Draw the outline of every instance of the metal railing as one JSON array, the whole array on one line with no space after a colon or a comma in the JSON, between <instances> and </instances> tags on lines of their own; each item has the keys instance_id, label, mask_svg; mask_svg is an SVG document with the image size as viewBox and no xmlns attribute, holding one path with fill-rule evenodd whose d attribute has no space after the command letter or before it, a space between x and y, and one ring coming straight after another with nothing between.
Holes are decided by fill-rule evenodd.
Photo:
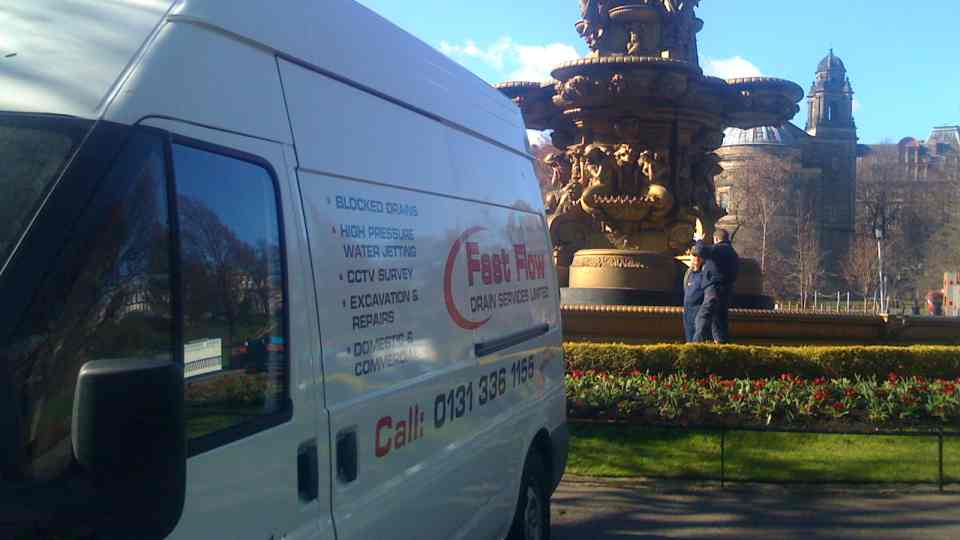
<instances>
[{"instance_id":1,"label":"metal railing","mask_svg":"<svg viewBox=\"0 0 960 540\"><path fill-rule=\"evenodd\" d=\"M936 484L941 494L947 484L960 483L960 479L951 481L944 476L944 438L960 439L960 431L930 430L905 431L901 430L830 430L775 428L765 428L745 426L701 425L676 426L672 425L653 425L621 421L582 419L570 418L572 424L595 425L612 425L636 427L640 428L645 427L681 432L698 431L718 431L720 435L720 463L719 480L722 488L729 483L746 482L792 483L752 479L738 480L727 477L727 435L731 433L793 434L810 435L869 436L904 437L915 438L919 437L936 438L938 442L938 473L936 482L914 481L906 482L913 484ZM828 483L852 485L883 482L860 482L846 480L842 481L832 481Z\"/></svg>"},{"instance_id":2,"label":"metal railing","mask_svg":"<svg viewBox=\"0 0 960 540\"><path fill-rule=\"evenodd\" d=\"M938 477L937 481L938 489L942 493L947 482L944 473L944 463L943 450L945 437L960 438L960 432L949 432L941 430L931 431L887 431L881 430L871 431L817 430L795 429L774 429L743 427L733 427L720 426L702 429L719 429L721 438L720 447L720 483L723 488L729 480L726 476L726 436L728 432L765 433L782 433L820 435L876 436L899 437L936 437L938 441ZM853 483L851 482L837 482L841 483Z\"/></svg>"}]
</instances>

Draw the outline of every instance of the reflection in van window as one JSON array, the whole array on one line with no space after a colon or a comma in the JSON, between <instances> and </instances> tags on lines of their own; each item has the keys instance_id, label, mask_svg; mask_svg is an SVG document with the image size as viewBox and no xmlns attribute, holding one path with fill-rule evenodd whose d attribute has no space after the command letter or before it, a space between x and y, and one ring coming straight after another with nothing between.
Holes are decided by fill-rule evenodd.
<instances>
[{"instance_id":1,"label":"reflection in van window","mask_svg":"<svg viewBox=\"0 0 960 540\"><path fill-rule=\"evenodd\" d=\"M2 115L0 119L0 172L0 259L1 266L10 249L16 241L51 183L55 180L61 169L71 155L83 132L75 124L42 118L8 115Z\"/></svg>"},{"instance_id":2,"label":"reflection in van window","mask_svg":"<svg viewBox=\"0 0 960 540\"><path fill-rule=\"evenodd\" d=\"M286 402L287 354L285 337L283 280L277 200L272 178L266 169L256 164L182 145L173 145L173 156L176 180L182 268L184 328L184 361L188 434L191 440L227 430L260 424L271 416L282 412Z\"/></svg>"},{"instance_id":3,"label":"reflection in van window","mask_svg":"<svg viewBox=\"0 0 960 540\"><path fill-rule=\"evenodd\" d=\"M73 461L71 435L73 400L79 371L85 363L98 360L132 358L173 358L173 321L170 303L169 234L164 152L161 139L146 135L137 135L89 205L58 260L52 266L56 270L48 275L10 343L0 343L0 362L13 367L21 427L18 470L7 473L24 480L53 480L67 472Z\"/></svg>"}]
</instances>

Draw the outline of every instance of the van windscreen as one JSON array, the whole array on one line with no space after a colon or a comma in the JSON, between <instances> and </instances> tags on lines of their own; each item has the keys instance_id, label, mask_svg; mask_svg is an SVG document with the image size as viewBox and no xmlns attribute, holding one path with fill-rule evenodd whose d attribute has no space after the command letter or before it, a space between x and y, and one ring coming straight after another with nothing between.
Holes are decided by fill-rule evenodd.
<instances>
[{"instance_id":1,"label":"van windscreen","mask_svg":"<svg viewBox=\"0 0 960 540\"><path fill-rule=\"evenodd\" d=\"M3 195L0 199L0 269L32 218L47 191L60 174L81 140L88 124L58 117L9 114L0 114L0 191Z\"/></svg>"}]
</instances>

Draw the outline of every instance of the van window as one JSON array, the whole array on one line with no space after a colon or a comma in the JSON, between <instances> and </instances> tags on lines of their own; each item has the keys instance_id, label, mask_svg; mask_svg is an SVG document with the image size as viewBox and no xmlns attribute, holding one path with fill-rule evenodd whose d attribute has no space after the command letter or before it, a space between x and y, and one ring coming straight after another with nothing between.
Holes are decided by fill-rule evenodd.
<instances>
[{"instance_id":1,"label":"van window","mask_svg":"<svg viewBox=\"0 0 960 540\"><path fill-rule=\"evenodd\" d=\"M0 116L0 172L0 230L0 267L5 260L10 249L17 240L48 188L57 177L79 142L87 127L81 123L57 118L23 115L4 114Z\"/></svg>"},{"instance_id":2,"label":"van window","mask_svg":"<svg viewBox=\"0 0 960 540\"><path fill-rule=\"evenodd\" d=\"M56 259L37 266L41 280L30 304L8 341L0 343L0 365L12 372L19 440L16 461L3 472L7 478L26 482L60 479L72 465L71 425L74 394L79 371L88 361L130 358L161 358L172 361L174 349L173 313L171 308L170 249L164 144L163 137L139 132L133 137L72 228ZM4 169L18 169L47 175L56 170L69 143L61 138L35 133L33 143L22 140L16 145L33 148L31 165L5 164ZM44 151L42 141L52 144Z\"/></svg>"},{"instance_id":3,"label":"van window","mask_svg":"<svg viewBox=\"0 0 960 540\"><path fill-rule=\"evenodd\" d=\"M186 406L191 455L278 423L289 410L288 381L289 364L286 337L281 235L276 191L272 174L259 164L184 144L173 145L183 298L184 363L186 382Z\"/></svg>"}]
</instances>

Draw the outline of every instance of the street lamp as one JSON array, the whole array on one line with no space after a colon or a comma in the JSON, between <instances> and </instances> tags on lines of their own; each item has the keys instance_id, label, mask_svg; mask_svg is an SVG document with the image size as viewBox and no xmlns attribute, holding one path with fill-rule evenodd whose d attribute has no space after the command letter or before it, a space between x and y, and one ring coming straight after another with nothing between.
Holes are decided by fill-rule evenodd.
<instances>
[{"instance_id":1,"label":"street lamp","mask_svg":"<svg viewBox=\"0 0 960 540\"><path fill-rule=\"evenodd\" d=\"M885 288L885 282L883 270L883 265L882 242L885 236L884 226L877 224L874 228L874 233L877 241L878 253L879 283L880 313L887 313L885 298L886 293Z\"/></svg>"}]
</instances>

